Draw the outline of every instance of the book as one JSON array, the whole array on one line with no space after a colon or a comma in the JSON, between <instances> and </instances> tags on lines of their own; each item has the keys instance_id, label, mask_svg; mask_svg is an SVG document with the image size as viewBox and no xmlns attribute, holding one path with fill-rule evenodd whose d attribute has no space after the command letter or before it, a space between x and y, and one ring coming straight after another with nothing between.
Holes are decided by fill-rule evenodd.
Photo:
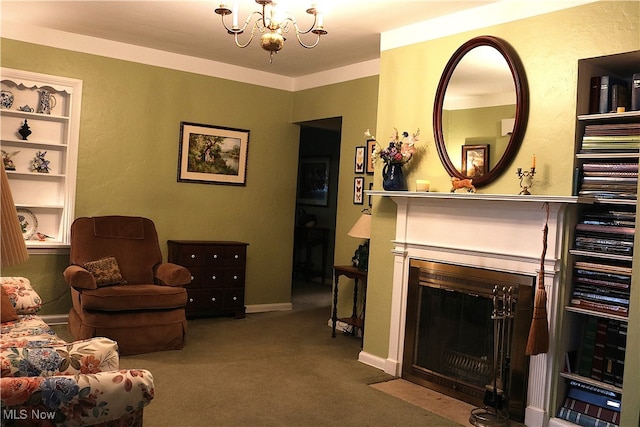
<instances>
[{"instance_id":1,"label":"book","mask_svg":"<svg viewBox=\"0 0 640 427\"><path fill-rule=\"evenodd\" d=\"M603 381L603 376L605 357L605 351L607 340L607 323L606 319L598 319L596 333L591 372L590 377L598 381Z\"/></svg>"},{"instance_id":2,"label":"book","mask_svg":"<svg viewBox=\"0 0 640 427\"><path fill-rule=\"evenodd\" d=\"M582 386L570 386L567 393L567 397L581 401L617 412L621 412L621 400L622 396L618 393L613 392L603 393L601 388L593 386L586 388ZM571 381L571 383L578 383L578 381Z\"/></svg>"},{"instance_id":3,"label":"book","mask_svg":"<svg viewBox=\"0 0 640 427\"><path fill-rule=\"evenodd\" d=\"M577 298L571 298L569 305L573 307L579 308L610 314L626 317L628 316L628 307L612 304L607 303L588 300Z\"/></svg>"},{"instance_id":4,"label":"book","mask_svg":"<svg viewBox=\"0 0 640 427\"><path fill-rule=\"evenodd\" d=\"M563 406L558 413L558 418L560 418L578 425L586 427L618 427L617 424L612 423L602 420L596 418L579 412L574 410L569 409Z\"/></svg>"},{"instance_id":5,"label":"book","mask_svg":"<svg viewBox=\"0 0 640 427\"><path fill-rule=\"evenodd\" d=\"M601 76L595 76L590 78L589 110L589 114L599 113L600 99L600 90Z\"/></svg>"},{"instance_id":6,"label":"book","mask_svg":"<svg viewBox=\"0 0 640 427\"><path fill-rule=\"evenodd\" d=\"M593 357L594 353L597 327L597 318L590 316L585 322L582 335L582 344L579 350L576 371L577 374L585 377L590 377L592 368Z\"/></svg>"},{"instance_id":7,"label":"book","mask_svg":"<svg viewBox=\"0 0 640 427\"><path fill-rule=\"evenodd\" d=\"M571 410L579 412L583 414L588 415L601 420L615 424L619 424L620 414L615 411L568 397L565 400L564 407Z\"/></svg>"},{"instance_id":8,"label":"book","mask_svg":"<svg viewBox=\"0 0 640 427\"><path fill-rule=\"evenodd\" d=\"M631 92L631 110L635 111L640 110L640 73L634 73L632 77ZM599 104L599 97L598 102Z\"/></svg>"},{"instance_id":9,"label":"book","mask_svg":"<svg viewBox=\"0 0 640 427\"><path fill-rule=\"evenodd\" d=\"M620 321L612 319L608 319L606 338L605 353L603 375L602 381L608 384L615 385L615 372L618 367L618 362L619 354L618 350L619 330Z\"/></svg>"},{"instance_id":10,"label":"book","mask_svg":"<svg viewBox=\"0 0 640 427\"><path fill-rule=\"evenodd\" d=\"M630 92L628 87L626 83L624 84L614 84L611 89L611 110L616 111L620 107L624 107L625 111L626 110L630 109Z\"/></svg>"},{"instance_id":11,"label":"book","mask_svg":"<svg viewBox=\"0 0 640 427\"><path fill-rule=\"evenodd\" d=\"M612 103L613 87L616 85L622 85L627 86L625 81L614 76L606 75L601 77L600 82L599 112L600 113L608 113L615 109L612 108Z\"/></svg>"}]
</instances>

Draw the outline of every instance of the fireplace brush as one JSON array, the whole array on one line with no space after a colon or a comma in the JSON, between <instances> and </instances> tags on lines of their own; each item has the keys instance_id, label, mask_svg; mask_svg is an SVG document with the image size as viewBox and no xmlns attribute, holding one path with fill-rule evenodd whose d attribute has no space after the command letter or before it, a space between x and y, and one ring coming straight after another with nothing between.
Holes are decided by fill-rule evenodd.
<instances>
[{"instance_id":1,"label":"fireplace brush","mask_svg":"<svg viewBox=\"0 0 640 427\"><path fill-rule=\"evenodd\" d=\"M493 290L493 309L491 317L494 323L494 372L493 383L487 385L483 402L486 407L473 409L469 420L472 425L479 426L509 426L509 419L506 409L508 398L507 389L510 366L511 328L515 312L515 305L517 300L513 295L513 287L499 289L496 285Z\"/></svg>"}]
</instances>

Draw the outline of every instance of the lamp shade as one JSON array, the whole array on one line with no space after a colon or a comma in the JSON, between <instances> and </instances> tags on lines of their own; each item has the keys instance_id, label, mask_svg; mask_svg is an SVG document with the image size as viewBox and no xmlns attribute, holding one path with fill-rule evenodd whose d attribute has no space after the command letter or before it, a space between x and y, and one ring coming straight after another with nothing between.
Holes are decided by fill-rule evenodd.
<instances>
[{"instance_id":1,"label":"lamp shade","mask_svg":"<svg viewBox=\"0 0 640 427\"><path fill-rule=\"evenodd\" d=\"M25 262L29 257L15 207L4 167L0 166L1 184L0 191L1 204L0 219L0 237L1 245L0 249L1 267L6 267Z\"/></svg>"},{"instance_id":2,"label":"lamp shade","mask_svg":"<svg viewBox=\"0 0 640 427\"><path fill-rule=\"evenodd\" d=\"M352 237L366 239L370 239L371 233L371 214L367 213L363 213L358 220L347 234Z\"/></svg>"}]
</instances>

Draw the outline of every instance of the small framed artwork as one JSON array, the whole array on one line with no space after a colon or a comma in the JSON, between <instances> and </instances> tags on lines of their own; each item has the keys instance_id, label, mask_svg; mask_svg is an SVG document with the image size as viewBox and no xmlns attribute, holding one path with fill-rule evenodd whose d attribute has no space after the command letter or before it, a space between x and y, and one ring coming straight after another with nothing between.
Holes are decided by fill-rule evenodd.
<instances>
[{"instance_id":1,"label":"small framed artwork","mask_svg":"<svg viewBox=\"0 0 640 427\"><path fill-rule=\"evenodd\" d=\"M462 174L463 174L469 177L476 177L481 176L488 172L489 160L489 145L462 145Z\"/></svg>"},{"instance_id":2,"label":"small framed artwork","mask_svg":"<svg viewBox=\"0 0 640 427\"><path fill-rule=\"evenodd\" d=\"M362 177L356 177L355 176L354 181L353 203L357 205L361 205L364 204L364 178Z\"/></svg>"},{"instance_id":3,"label":"small framed artwork","mask_svg":"<svg viewBox=\"0 0 640 427\"><path fill-rule=\"evenodd\" d=\"M320 157L309 157L300 160L298 179L298 184L297 203L303 205L324 206L328 206L329 170L330 162L330 158Z\"/></svg>"},{"instance_id":4,"label":"small framed artwork","mask_svg":"<svg viewBox=\"0 0 640 427\"><path fill-rule=\"evenodd\" d=\"M367 140L367 146L366 151L367 155L366 160L366 173L369 174L373 174L374 172L373 156L376 146L376 140L370 139L371 140Z\"/></svg>"},{"instance_id":5,"label":"small framed artwork","mask_svg":"<svg viewBox=\"0 0 640 427\"><path fill-rule=\"evenodd\" d=\"M358 146L355 148L354 173L365 173L365 164L367 156L366 155L366 146Z\"/></svg>"},{"instance_id":6,"label":"small framed artwork","mask_svg":"<svg viewBox=\"0 0 640 427\"><path fill-rule=\"evenodd\" d=\"M246 185L246 176L249 136L249 130L231 128L185 122L181 122L180 127L179 155L178 164L178 182L204 183L209 184Z\"/></svg>"}]
</instances>

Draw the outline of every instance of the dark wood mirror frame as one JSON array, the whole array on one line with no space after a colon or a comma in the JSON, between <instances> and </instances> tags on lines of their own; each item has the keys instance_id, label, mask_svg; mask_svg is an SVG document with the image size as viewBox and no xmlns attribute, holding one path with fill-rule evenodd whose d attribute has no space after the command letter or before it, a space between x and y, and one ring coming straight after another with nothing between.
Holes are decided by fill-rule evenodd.
<instances>
[{"instance_id":1,"label":"dark wood mirror frame","mask_svg":"<svg viewBox=\"0 0 640 427\"><path fill-rule=\"evenodd\" d=\"M497 163L486 173L477 177L473 177L473 183L476 188L489 184L502 174L512 161L519 148L524 137L527 124L529 108L529 93L524 69L514 49L503 40L492 36L480 36L470 40L458 48L446 65L438 86L435 99L433 117L434 135L438 154L443 165L450 176L462 179L469 178L457 170L448 154L442 128L442 114L446 90L452 75L458 64L467 53L478 46L491 46L501 53L508 65L514 80L516 95L516 111L514 128L504 153Z\"/></svg>"}]
</instances>

